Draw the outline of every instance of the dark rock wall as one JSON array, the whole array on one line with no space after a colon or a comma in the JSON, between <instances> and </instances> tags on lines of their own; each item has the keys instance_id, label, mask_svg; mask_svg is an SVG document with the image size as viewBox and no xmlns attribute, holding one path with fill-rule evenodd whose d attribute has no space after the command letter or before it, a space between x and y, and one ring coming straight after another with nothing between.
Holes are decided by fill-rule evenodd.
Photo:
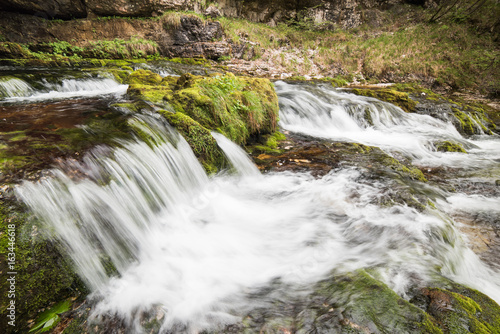
<instances>
[{"instance_id":1,"label":"dark rock wall","mask_svg":"<svg viewBox=\"0 0 500 334\"><path fill-rule=\"evenodd\" d=\"M109 16L148 17L160 15L169 10L181 11L188 10L204 14L219 15L242 18L257 22L267 23L271 25L292 20L301 20L306 19L316 24L333 23L345 28L352 28L360 25L363 21L363 11L374 9L384 9L396 3L401 3L407 0L297 0L293 1L281 0L274 1L262 0L220 0L209 3L203 0L1 0L0 5L0 10L4 11L28 14L50 19L55 18L65 19L80 18L91 16Z\"/></svg>"},{"instance_id":2,"label":"dark rock wall","mask_svg":"<svg viewBox=\"0 0 500 334\"><path fill-rule=\"evenodd\" d=\"M29 14L49 19L56 18L67 19L87 17L87 12L85 4L85 0L0 0L0 10L5 11Z\"/></svg>"}]
</instances>

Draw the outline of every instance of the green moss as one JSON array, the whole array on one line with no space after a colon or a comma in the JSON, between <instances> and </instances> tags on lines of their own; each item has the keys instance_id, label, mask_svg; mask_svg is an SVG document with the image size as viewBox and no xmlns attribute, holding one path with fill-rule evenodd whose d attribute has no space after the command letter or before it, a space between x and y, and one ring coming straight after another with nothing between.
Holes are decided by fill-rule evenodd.
<instances>
[{"instance_id":1,"label":"green moss","mask_svg":"<svg viewBox=\"0 0 500 334\"><path fill-rule=\"evenodd\" d=\"M161 106L171 105L175 111L189 116L203 127L210 130L216 130L235 142L239 144L245 143L250 136L270 134L276 130L278 118L278 100L273 86L269 80L243 77L237 77L232 74L222 75L218 74L207 77L203 77L185 74L177 79L173 78L164 78L164 79L149 71L140 70L131 74L128 80L131 84L128 91L129 95L138 98L148 100Z\"/></svg>"},{"instance_id":2,"label":"green moss","mask_svg":"<svg viewBox=\"0 0 500 334\"><path fill-rule=\"evenodd\" d=\"M160 110L159 113L161 113L173 127L177 129L181 135L185 138L195 154L200 160L208 173L213 173L223 166L225 162L224 156L211 134L209 130L204 127L190 117L180 112L175 113L165 110Z\"/></svg>"},{"instance_id":3,"label":"green moss","mask_svg":"<svg viewBox=\"0 0 500 334\"><path fill-rule=\"evenodd\" d=\"M112 69L114 70L108 70L108 73L110 73L116 81L122 84L123 84L127 83L129 76L130 72L127 70L116 70Z\"/></svg>"},{"instance_id":4,"label":"green moss","mask_svg":"<svg viewBox=\"0 0 500 334\"><path fill-rule=\"evenodd\" d=\"M396 159L384 154L379 159L379 163L387 167L396 172L401 176L405 178L409 178L413 180L419 180L417 181L428 182L421 170L411 165L406 166L400 162Z\"/></svg>"},{"instance_id":5,"label":"green moss","mask_svg":"<svg viewBox=\"0 0 500 334\"><path fill-rule=\"evenodd\" d=\"M452 288L448 289L432 288L424 289L424 293L429 299L428 312L437 320L441 327L445 328L450 333L472 333L479 334L500 333L500 306L483 294L475 290L452 283Z\"/></svg>"},{"instance_id":6,"label":"green moss","mask_svg":"<svg viewBox=\"0 0 500 334\"><path fill-rule=\"evenodd\" d=\"M157 85L161 83L162 81L162 77L158 74L152 72L148 70L140 69L139 69L130 74L128 78L128 83L130 84L151 85Z\"/></svg>"},{"instance_id":7,"label":"green moss","mask_svg":"<svg viewBox=\"0 0 500 334\"><path fill-rule=\"evenodd\" d=\"M459 127L459 131L468 135L473 135L477 133L477 131L474 123L468 114L467 114L463 111L456 108L452 108L453 114L457 120L458 120L460 125Z\"/></svg>"},{"instance_id":8,"label":"green moss","mask_svg":"<svg viewBox=\"0 0 500 334\"><path fill-rule=\"evenodd\" d=\"M76 297L85 292L83 286L70 266L61 256L54 244L43 235L40 226L35 222L30 222L25 209L16 202L9 200L0 200L0 221L1 227L0 242L0 266L2 272L17 271L15 296L16 306L16 322L15 333L28 332L28 321L34 319L39 310L52 304L72 296ZM9 226L15 226L15 259L14 270L8 267L7 255L10 253L8 236ZM1 317L6 317L7 312L6 308L11 299L2 298L0 302ZM0 293L6 297L10 288L7 280L1 280L0 285Z\"/></svg>"},{"instance_id":9,"label":"green moss","mask_svg":"<svg viewBox=\"0 0 500 334\"><path fill-rule=\"evenodd\" d=\"M414 112L417 102L411 99L408 95L408 93L400 92L396 90L388 89L352 89L353 94L364 96L376 98L383 101L391 103L398 106L407 112Z\"/></svg>"},{"instance_id":10,"label":"green moss","mask_svg":"<svg viewBox=\"0 0 500 334\"><path fill-rule=\"evenodd\" d=\"M210 61L204 58L168 58L167 60L175 63L193 65L199 65L207 67L211 67L211 65Z\"/></svg>"},{"instance_id":11,"label":"green moss","mask_svg":"<svg viewBox=\"0 0 500 334\"><path fill-rule=\"evenodd\" d=\"M276 149L278 146L278 142L286 140L286 136L280 132L277 131L268 137L266 142L266 146L272 149Z\"/></svg>"},{"instance_id":12,"label":"green moss","mask_svg":"<svg viewBox=\"0 0 500 334\"><path fill-rule=\"evenodd\" d=\"M443 141L435 144L436 149L437 151L446 152L452 152L467 153L467 152L463 147L461 144L453 142L447 141Z\"/></svg>"},{"instance_id":13,"label":"green moss","mask_svg":"<svg viewBox=\"0 0 500 334\"><path fill-rule=\"evenodd\" d=\"M327 314L327 310L333 307L342 307L344 320L342 321L343 329L368 328L385 333L433 333L437 334L442 332L433 322L432 318L422 310L400 297L386 285L372 277L364 270L357 271L334 277L319 284L315 294L319 295L324 299L323 306L325 310L319 312Z\"/></svg>"}]
</instances>

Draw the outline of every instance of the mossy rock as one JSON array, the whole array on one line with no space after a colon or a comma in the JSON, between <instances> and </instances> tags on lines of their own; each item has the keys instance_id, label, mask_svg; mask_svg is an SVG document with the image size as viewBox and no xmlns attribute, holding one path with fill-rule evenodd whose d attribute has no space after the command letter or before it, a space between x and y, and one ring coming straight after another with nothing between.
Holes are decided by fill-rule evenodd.
<instances>
[{"instance_id":1,"label":"mossy rock","mask_svg":"<svg viewBox=\"0 0 500 334\"><path fill-rule=\"evenodd\" d=\"M60 254L53 241L46 239L37 223L29 221L26 209L13 200L3 198L0 202L0 221L2 233L0 237L0 266L3 273L13 271L18 272L15 276L15 294L16 316L15 327L4 325L3 321L7 321L7 306L11 299L2 297L0 305L1 320L0 324L6 333L15 333L28 332L30 320L36 318L38 311L70 297L78 297L87 293L84 286L67 261ZM8 226L15 226L15 263L13 268L8 267L7 255L10 251L7 234ZM4 279L0 284L0 293L7 298L10 289L9 282Z\"/></svg>"},{"instance_id":2,"label":"mossy rock","mask_svg":"<svg viewBox=\"0 0 500 334\"><path fill-rule=\"evenodd\" d=\"M277 127L278 117L278 99L270 80L235 76L231 74L216 74L205 77L185 74L178 78L168 77L162 79L154 73L144 70L132 72L128 80L130 84L128 94L132 97L149 101L165 109L172 108L177 113L183 114L206 130L219 132L238 144L245 144L250 137L275 133ZM176 121L179 122L181 116L177 116Z\"/></svg>"},{"instance_id":3,"label":"mossy rock","mask_svg":"<svg viewBox=\"0 0 500 334\"><path fill-rule=\"evenodd\" d=\"M351 330L362 333L367 331L371 332L392 333L443 333L435 324L432 318L420 309L402 298L386 285L368 274L365 270L357 270L357 271L338 276L323 282L318 286L317 293L328 298L326 300L330 307L340 306L345 309L342 313L344 318L341 323L345 333Z\"/></svg>"},{"instance_id":4,"label":"mossy rock","mask_svg":"<svg viewBox=\"0 0 500 334\"><path fill-rule=\"evenodd\" d=\"M157 85L161 83L162 81L162 77L158 74L152 72L152 71L141 69L139 69L130 74L127 81L130 84L151 85Z\"/></svg>"},{"instance_id":5,"label":"mossy rock","mask_svg":"<svg viewBox=\"0 0 500 334\"><path fill-rule=\"evenodd\" d=\"M470 116L466 113L463 111L456 108L452 108L454 117L459 121L459 123L458 130L462 133L469 135L472 135L480 133L479 132Z\"/></svg>"},{"instance_id":6,"label":"mossy rock","mask_svg":"<svg viewBox=\"0 0 500 334\"><path fill-rule=\"evenodd\" d=\"M442 332L435 324L432 317L419 308L405 300L383 283L372 277L365 270L358 270L353 272L342 274L337 274L316 284L312 292L306 295L294 292L285 292L287 288L279 287L275 290L271 289L268 297L273 298L273 302L246 315L240 324L229 326L220 332L227 333L353 333L430 333L437 334Z\"/></svg>"},{"instance_id":7,"label":"mossy rock","mask_svg":"<svg viewBox=\"0 0 500 334\"><path fill-rule=\"evenodd\" d=\"M458 284L452 283L450 288L445 289L439 288L426 288L422 290L422 294L425 298L424 305L424 310L434 318L444 333L474 333L479 334L500 333L500 306L494 301L485 295L478 291Z\"/></svg>"},{"instance_id":8,"label":"mossy rock","mask_svg":"<svg viewBox=\"0 0 500 334\"><path fill-rule=\"evenodd\" d=\"M217 172L221 167L225 165L225 158L212 135L210 131L188 116L179 112L175 113L165 110L160 110L160 112L167 120L186 140L197 157L201 162L207 172L212 173Z\"/></svg>"},{"instance_id":9,"label":"mossy rock","mask_svg":"<svg viewBox=\"0 0 500 334\"><path fill-rule=\"evenodd\" d=\"M453 142L447 141L443 141L435 144L436 150L442 152L450 152L467 153L467 151L465 150L461 144Z\"/></svg>"},{"instance_id":10,"label":"mossy rock","mask_svg":"<svg viewBox=\"0 0 500 334\"><path fill-rule=\"evenodd\" d=\"M408 93L390 89L356 89L352 89L352 93L358 95L376 98L382 101L388 102L393 104L401 108L406 112L414 112L417 102L413 100L409 97Z\"/></svg>"},{"instance_id":11,"label":"mossy rock","mask_svg":"<svg viewBox=\"0 0 500 334\"><path fill-rule=\"evenodd\" d=\"M20 44L8 42L1 42L0 45L0 59L12 59L27 58L31 55L30 54L29 50L23 48Z\"/></svg>"}]
</instances>

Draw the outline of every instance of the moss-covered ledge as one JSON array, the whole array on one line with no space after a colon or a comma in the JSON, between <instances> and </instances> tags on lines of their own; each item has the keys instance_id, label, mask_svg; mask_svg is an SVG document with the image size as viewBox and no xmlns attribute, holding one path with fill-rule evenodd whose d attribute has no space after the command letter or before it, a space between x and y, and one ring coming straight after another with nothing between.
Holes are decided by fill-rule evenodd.
<instances>
[{"instance_id":1,"label":"moss-covered ledge","mask_svg":"<svg viewBox=\"0 0 500 334\"><path fill-rule=\"evenodd\" d=\"M219 131L238 144L243 144L252 136L272 133L277 129L278 113L278 99L271 82L266 79L243 77L238 77L230 73L224 74L215 74L205 77L185 74L178 78L172 77L166 77L162 79L159 75L146 70L139 70L132 73L128 79L129 84L128 95L146 100L159 105L170 105L175 111L189 116L207 129Z\"/></svg>"},{"instance_id":2,"label":"moss-covered ledge","mask_svg":"<svg viewBox=\"0 0 500 334\"><path fill-rule=\"evenodd\" d=\"M357 95L376 98L382 101L389 102L401 108L406 112L414 112L417 102L413 100L409 97L408 93L402 92L396 90L383 88L371 89L366 89L354 88L350 91Z\"/></svg>"},{"instance_id":3,"label":"moss-covered ledge","mask_svg":"<svg viewBox=\"0 0 500 334\"><path fill-rule=\"evenodd\" d=\"M211 171L218 167L223 160L221 153L214 149L215 141L211 138L210 131L217 131L238 144L244 144L248 141L259 138L265 138L276 132L278 119L278 98L274 90L273 84L267 79L240 77L230 73L224 74L213 74L205 77L186 74L179 77L162 77L148 70L137 70L129 75L127 79L129 86L127 93L132 98L147 101L159 107L171 125L175 127L186 139L207 170Z\"/></svg>"}]
</instances>

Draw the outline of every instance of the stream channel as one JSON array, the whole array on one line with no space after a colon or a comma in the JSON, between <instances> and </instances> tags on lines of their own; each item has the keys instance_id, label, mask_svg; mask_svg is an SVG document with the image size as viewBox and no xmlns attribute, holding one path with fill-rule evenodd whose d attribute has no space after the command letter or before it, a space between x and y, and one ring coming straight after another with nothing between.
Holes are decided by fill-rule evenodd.
<instances>
[{"instance_id":1,"label":"stream channel","mask_svg":"<svg viewBox=\"0 0 500 334\"><path fill-rule=\"evenodd\" d=\"M126 88L104 70L74 71L38 69L3 69L0 80L1 141L22 155L27 167L13 175L2 175L4 183L15 177L25 180L14 187L17 198L26 204L48 233L59 245L91 292L89 319L120 319L121 324L135 333L144 330L154 319L159 332L241 331L240 323L258 310L262 314L282 304L284 314L267 317L280 319L286 328L286 305L296 305L317 293L318 283L362 271L393 290L402 300L411 301L419 288L454 282L476 289L500 303L499 219L500 189L495 183L500 177L500 137L485 134L463 137L450 122L423 114L407 113L393 105L324 84L274 82L280 105L280 129L288 135L280 157L265 165L266 156L253 156L260 169L242 148L218 133L212 134L232 165L232 169L208 176L185 140L160 115L150 111L136 112L112 105L127 100ZM468 153L437 151L436 142L458 142ZM163 76L180 74L184 69L165 66L149 67ZM352 299L339 292L334 309L348 310ZM58 142L61 136L73 136L79 145L71 150ZM385 163L394 159L407 162L406 167L389 169ZM335 158L328 168L307 167L315 162L324 165ZM418 167L414 177L401 177L403 171L410 173ZM364 321L366 328L376 331L369 321ZM371 294L358 290L347 295Z\"/></svg>"}]
</instances>

